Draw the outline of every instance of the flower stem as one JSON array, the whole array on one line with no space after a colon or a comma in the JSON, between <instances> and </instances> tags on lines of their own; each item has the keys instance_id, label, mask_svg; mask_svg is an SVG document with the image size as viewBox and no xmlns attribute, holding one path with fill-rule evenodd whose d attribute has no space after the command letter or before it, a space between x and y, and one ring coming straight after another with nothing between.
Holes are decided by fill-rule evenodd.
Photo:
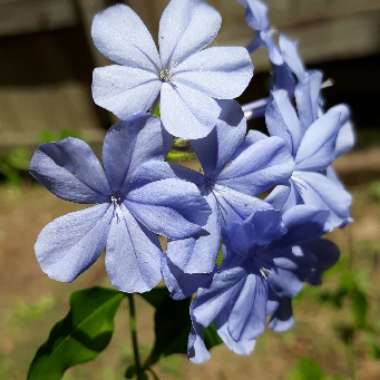
<instances>
[{"instance_id":1,"label":"flower stem","mask_svg":"<svg viewBox=\"0 0 380 380\"><path fill-rule=\"evenodd\" d=\"M137 329L136 312L134 298L133 294L129 294L127 295L129 306L129 314L130 320L129 327L132 343L136 371L136 375L138 380L144 380L144 373L141 366L141 362L140 358L138 340Z\"/></svg>"}]
</instances>

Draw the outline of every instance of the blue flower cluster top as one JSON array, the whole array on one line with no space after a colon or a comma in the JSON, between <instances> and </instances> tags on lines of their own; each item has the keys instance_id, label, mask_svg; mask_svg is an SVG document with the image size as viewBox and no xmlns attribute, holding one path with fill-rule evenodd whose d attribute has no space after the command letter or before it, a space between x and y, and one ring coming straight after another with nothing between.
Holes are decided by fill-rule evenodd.
<instances>
[{"instance_id":1,"label":"blue flower cluster top","mask_svg":"<svg viewBox=\"0 0 380 380\"><path fill-rule=\"evenodd\" d=\"M75 137L39 146L30 163L30 173L52 193L66 200L92 206L55 219L42 230L35 245L36 255L42 270L50 277L58 281L71 282L96 261L105 249L105 267L112 285L125 293L148 292L163 280L175 300L193 296L190 311L192 325L188 345L188 355L193 362L203 362L210 356L202 338L204 329L212 325L225 344L237 354L250 354L257 338L267 327L279 332L290 328L293 322L291 301L305 283L318 284L324 271L337 261L338 251L334 244L321 238L325 233L351 222L350 210L351 198L332 168L333 161L352 147L354 138L349 108L345 105L336 106L326 112L321 91L325 84L321 72L306 70L294 41L281 34L278 39L268 20L268 8L260 0L240 0L246 11L246 21L256 34L247 47L207 47L214 41L221 26L221 15L204 0L170 0L159 23L158 48L139 16L128 6L120 4L109 7L95 16L92 27L92 38L97 49L113 63L93 71L92 93L95 103L116 115L121 120L108 130L104 139L101 164L89 146ZM269 96L242 107L234 99L242 94L252 79L253 69L250 54L259 48L267 48L273 74ZM188 140L201 165L201 172L165 161L175 137ZM247 118L265 117L268 134L247 129ZM152 112L159 107L160 118L154 117Z\"/></svg>"}]
</instances>

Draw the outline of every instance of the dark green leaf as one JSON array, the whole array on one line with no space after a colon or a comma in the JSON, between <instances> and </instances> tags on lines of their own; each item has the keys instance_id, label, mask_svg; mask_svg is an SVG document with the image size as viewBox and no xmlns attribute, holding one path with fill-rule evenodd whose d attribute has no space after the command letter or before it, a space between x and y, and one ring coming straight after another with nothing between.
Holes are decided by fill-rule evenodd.
<instances>
[{"instance_id":1,"label":"dark green leaf","mask_svg":"<svg viewBox=\"0 0 380 380\"><path fill-rule=\"evenodd\" d=\"M353 315L355 319L356 324L360 329L360 327L364 327L366 324L368 308L368 303L367 299L366 294L356 287L352 292L351 296L352 300L352 309Z\"/></svg>"},{"instance_id":2,"label":"dark green leaf","mask_svg":"<svg viewBox=\"0 0 380 380\"><path fill-rule=\"evenodd\" d=\"M149 364L155 363L162 357L179 353L186 354L187 350L187 340L191 325L189 314L189 308L190 300L175 301L171 299L168 292L164 289L155 289L153 296L148 293L142 295L148 302L156 308L154 320L155 324L155 342L149 358Z\"/></svg>"},{"instance_id":3,"label":"dark green leaf","mask_svg":"<svg viewBox=\"0 0 380 380\"><path fill-rule=\"evenodd\" d=\"M156 309L155 314L155 342L152 350L144 365L147 370L162 358L175 354L187 354L187 341L191 326L189 311L190 299L179 301L172 300L167 290L163 288L156 288L148 293L140 294L146 301ZM221 341L214 327L211 326L204 331L204 340L207 348L209 349L221 343ZM135 375L135 366L130 366L126 372L126 377L131 378Z\"/></svg>"},{"instance_id":4,"label":"dark green leaf","mask_svg":"<svg viewBox=\"0 0 380 380\"><path fill-rule=\"evenodd\" d=\"M47 342L40 347L35 356L29 370L27 380L56 380L61 379L64 373L69 367L92 360L107 346L111 338L113 330L113 322L114 316L123 298L123 294L114 290L95 287L83 290L73 293L70 299L70 310L67 316L56 324L51 331Z\"/></svg>"},{"instance_id":5,"label":"dark green leaf","mask_svg":"<svg viewBox=\"0 0 380 380\"><path fill-rule=\"evenodd\" d=\"M152 306L157 309L169 296L170 298L168 291L164 288L156 288L149 291L150 292L140 294L140 296Z\"/></svg>"}]
</instances>

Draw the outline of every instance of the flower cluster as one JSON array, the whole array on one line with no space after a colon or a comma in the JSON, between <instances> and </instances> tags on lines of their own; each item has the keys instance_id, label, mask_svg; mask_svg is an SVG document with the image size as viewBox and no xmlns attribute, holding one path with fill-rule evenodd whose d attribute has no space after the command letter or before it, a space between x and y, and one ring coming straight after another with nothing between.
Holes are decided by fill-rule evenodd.
<instances>
[{"instance_id":1,"label":"flower cluster","mask_svg":"<svg viewBox=\"0 0 380 380\"><path fill-rule=\"evenodd\" d=\"M92 35L96 48L114 64L94 70L92 92L95 103L116 115L121 120L107 132L103 145L102 166L88 145L79 139L71 138L38 147L30 164L30 174L57 196L70 201L94 206L62 216L48 224L39 235L35 246L36 256L43 271L54 280L70 282L96 261L105 248L105 269L113 286L128 293L149 291L163 280L174 299L192 298L190 313L192 324L188 345L188 356L195 362L201 362L210 357L202 336L206 328L213 326L225 344L237 354L250 354L256 340L267 327L277 331L289 329L293 322L291 300L301 289L304 283L319 284L323 272L337 261L338 251L334 244L321 238L325 233L351 222L350 212L351 198L332 168L333 161L352 147L354 140L348 107L341 104L325 112L321 91L324 85L321 72L306 70L299 56L296 44L283 34L276 39L268 19L266 5L258 0L240 0L246 11L247 24L255 30L255 38L247 47L207 47L215 38L221 25L220 14L204 0L171 0L161 16L158 35L159 49L141 20L129 6L118 4L100 12L93 20ZM269 97L242 107L234 100L246 89L253 76L253 67L249 53L261 47L268 49L273 75ZM166 162L166 156L176 136L189 140L203 170L197 171ZM253 130L247 131L247 118L265 116L268 135ZM166 238L165 250L160 243L160 237Z\"/></svg>"}]
</instances>

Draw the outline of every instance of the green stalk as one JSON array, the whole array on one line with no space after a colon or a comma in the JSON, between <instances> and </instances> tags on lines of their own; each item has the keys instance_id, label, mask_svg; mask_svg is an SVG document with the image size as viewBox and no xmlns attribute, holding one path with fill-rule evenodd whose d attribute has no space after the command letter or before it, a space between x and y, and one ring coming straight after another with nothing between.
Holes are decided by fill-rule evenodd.
<instances>
[{"instance_id":1,"label":"green stalk","mask_svg":"<svg viewBox=\"0 0 380 380\"><path fill-rule=\"evenodd\" d=\"M144 371L142 370L140 357L139 350L137 330L137 326L136 313L134 298L133 294L128 294L127 296L129 304L129 314L130 320L129 327L132 343L136 372L137 380L144 380Z\"/></svg>"}]
</instances>

